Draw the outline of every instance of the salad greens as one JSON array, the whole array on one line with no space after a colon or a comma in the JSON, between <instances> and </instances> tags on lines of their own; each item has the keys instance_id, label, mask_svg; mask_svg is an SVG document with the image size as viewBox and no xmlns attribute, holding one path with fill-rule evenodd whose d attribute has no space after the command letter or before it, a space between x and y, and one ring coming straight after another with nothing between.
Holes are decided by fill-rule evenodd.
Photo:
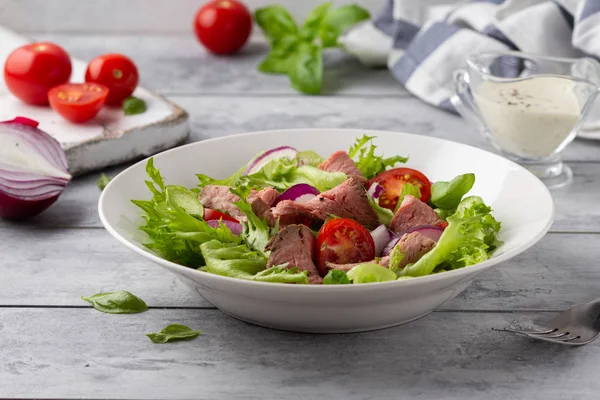
<instances>
[{"instance_id":1,"label":"salad greens","mask_svg":"<svg viewBox=\"0 0 600 400\"><path fill-rule=\"evenodd\" d=\"M178 324L172 324L167 326L158 332L154 333L147 334L146 336L148 336L152 342L162 344L170 342L185 340L190 340L195 338L204 332L200 330L196 331L191 329L187 326Z\"/></svg>"},{"instance_id":2,"label":"salad greens","mask_svg":"<svg viewBox=\"0 0 600 400\"><path fill-rule=\"evenodd\" d=\"M82 295L82 300L86 301L92 304L93 308L104 313L119 314L127 314L140 313L148 310L146 303L140 298L127 291L117 291L115 292L110 292L100 293L87 297Z\"/></svg>"},{"instance_id":3,"label":"salad greens","mask_svg":"<svg viewBox=\"0 0 600 400\"><path fill-rule=\"evenodd\" d=\"M286 9L279 5L273 5L257 9L255 13L255 20L271 44L271 51L258 67L259 71L266 73L281 74L287 74L293 88L300 92L308 94L319 94L322 88L323 74L323 62L322 55L323 49L338 46L337 42L338 38L346 30L357 23L370 17L368 11L356 5L343 5L332 9L333 1L316 6L310 13L300 28Z\"/></svg>"},{"instance_id":4,"label":"salad greens","mask_svg":"<svg viewBox=\"0 0 600 400\"><path fill-rule=\"evenodd\" d=\"M349 177L343 172L327 172L317 167L326 160L314 151L291 152L271 159L258 169L250 169L263 153L258 155L232 175L224 179L216 179L199 173L199 188L190 189L176 185L167 185L150 157L145 169L149 178L145 182L152 195L151 200L132 200L144 213L144 223L140 228L148 237L145 246L167 260L209 273L233 278L262 282L308 284L310 274L305 266L288 264L287 260L275 261L270 251L266 251L267 244L279 231L279 223L258 216L246 199L252 190L270 187L282 192L299 183L308 184L322 192L335 188ZM389 255L389 269L379 264L381 253L374 256L374 260L353 267L347 273L341 270L331 270L323 277L323 284L359 284L417 277L477 264L490 258L492 253L500 244L498 236L501 225L491 214L491 209L477 196L464 197L475 184L474 174L464 174L449 180L432 183L429 204L441 218L448 223L435 246L417 261L404 266L402 262L405 256L400 246L393 247ZM206 211L198 199L198 191L209 184L227 186L240 200L232 202L246 217L238 222L214 220L209 224L204 218ZM371 178L408 159L400 156L386 157L378 155L372 137L364 135L349 148L348 155L367 178ZM143 301L127 292L112 292L82 298L101 311L117 313L146 311L147 307ZM380 206L378 200L367 194L369 203L380 223L389 227L395 212ZM398 204L408 195L421 198L421 187L402 181ZM273 22L274 31L285 29L289 21L285 18ZM315 12L315 18L330 8L325 7ZM318 236L317 227L311 226L313 233ZM430 208L421 203L412 203L421 207ZM329 218L339 218L328 211ZM229 229L237 226L236 235ZM246 176L246 171L255 171ZM380 250L387 244L382 242Z\"/></svg>"},{"instance_id":5,"label":"salad greens","mask_svg":"<svg viewBox=\"0 0 600 400\"><path fill-rule=\"evenodd\" d=\"M375 137L364 135L364 136L356 140L355 144L351 146L348 152L349 157L356 161L357 166L362 172L366 179L370 179L382 172L383 172L389 167L393 167L399 163L404 163L408 161L408 158L397 155L392 157L385 158L382 156L375 155L376 146L372 142Z\"/></svg>"},{"instance_id":6,"label":"salad greens","mask_svg":"<svg viewBox=\"0 0 600 400\"><path fill-rule=\"evenodd\" d=\"M253 174L243 176L242 174L246 167L238 171L228 178L221 180L217 180L202 174L197 175L200 181L200 186L206 186L207 184L254 188L272 187L276 189L283 190L300 183L305 183L315 187L320 191L325 191L333 188L344 182L347 178L346 174L342 172L329 172L321 170L312 165L298 165L300 160L306 163L307 157L313 165L318 160L317 155L305 152L301 152L293 159L286 158L284 157L270 161L259 171Z\"/></svg>"},{"instance_id":7,"label":"salad greens","mask_svg":"<svg viewBox=\"0 0 600 400\"><path fill-rule=\"evenodd\" d=\"M372 263L366 263L353 267L347 274L348 278L353 281L354 284L381 282L396 280L397 278L396 273L378 264Z\"/></svg>"},{"instance_id":8,"label":"salad greens","mask_svg":"<svg viewBox=\"0 0 600 400\"><path fill-rule=\"evenodd\" d=\"M500 224L491 214L491 208L486 205L480 197L470 196L461 201L455 213L447 218L448 224L435 247L415 263L407 266L399 272L401 276L422 276L431 274L436 269L454 269L476 264L484 261L490 258L490 253L501 244L498 238L498 233L500 229Z\"/></svg>"},{"instance_id":9,"label":"salad greens","mask_svg":"<svg viewBox=\"0 0 600 400\"><path fill-rule=\"evenodd\" d=\"M338 284L351 284L350 280L345 272L341 270L339 270L331 269L324 278L323 280L323 284L329 285Z\"/></svg>"}]
</instances>

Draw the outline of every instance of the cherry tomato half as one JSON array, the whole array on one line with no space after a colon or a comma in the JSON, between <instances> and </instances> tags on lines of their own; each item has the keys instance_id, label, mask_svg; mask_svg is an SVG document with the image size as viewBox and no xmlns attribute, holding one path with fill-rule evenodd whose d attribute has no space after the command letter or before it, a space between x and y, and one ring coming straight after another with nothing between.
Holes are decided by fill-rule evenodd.
<instances>
[{"instance_id":1,"label":"cherry tomato half","mask_svg":"<svg viewBox=\"0 0 600 400\"><path fill-rule=\"evenodd\" d=\"M109 91L108 97L106 99L106 104L110 106L120 106L127 97L131 96L138 84L139 76L137 68L132 60L125 56L120 54L104 54L93 59L88 65L85 76L85 81L91 83L96 83L107 87Z\"/></svg>"},{"instance_id":2,"label":"cherry tomato half","mask_svg":"<svg viewBox=\"0 0 600 400\"><path fill-rule=\"evenodd\" d=\"M206 3L196 14L194 20L194 29L198 40L210 51L217 54L230 54L235 52L242 48L250 35L252 28L252 18L249 11L244 4L235 0L217 0Z\"/></svg>"},{"instance_id":3,"label":"cherry tomato half","mask_svg":"<svg viewBox=\"0 0 600 400\"><path fill-rule=\"evenodd\" d=\"M420 200L426 203L429 199L431 194L431 184L428 178L423 174L416 170L408 168L396 168L381 173L370 180L369 185L376 183L382 186L384 190L380 195L379 200L379 205L394 211L396 208L400 194L405 183L410 183L420 188L421 195Z\"/></svg>"},{"instance_id":4,"label":"cherry tomato half","mask_svg":"<svg viewBox=\"0 0 600 400\"><path fill-rule=\"evenodd\" d=\"M204 208L204 214L203 218L205 221L214 220L220 220L220 219L229 221L239 223L239 221L229 215L214 209Z\"/></svg>"},{"instance_id":5,"label":"cherry tomato half","mask_svg":"<svg viewBox=\"0 0 600 400\"><path fill-rule=\"evenodd\" d=\"M109 92L107 88L98 84L82 83L84 84L65 84L52 88L48 94L48 98L51 106L56 112L69 121L76 123L82 123L87 121L96 116L102 107Z\"/></svg>"},{"instance_id":6,"label":"cherry tomato half","mask_svg":"<svg viewBox=\"0 0 600 400\"><path fill-rule=\"evenodd\" d=\"M374 241L368 229L352 219L342 218L337 218L328 221L324 224L319 233L317 239L317 267L321 275L325 276L327 272L327 262L342 264L354 263L372 261L375 257L375 246Z\"/></svg>"},{"instance_id":7,"label":"cherry tomato half","mask_svg":"<svg viewBox=\"0 0 600 400\"><path fill-rule=\"evenodd\" d=\"M4 77L8 90L25 103L36 105L48 105L48 91L53 87L68 82L72 71L71 59L64 49L52 43L41 42L26 45L18 48L9 55L4 66Z\"/></svg>"}]
</instances>

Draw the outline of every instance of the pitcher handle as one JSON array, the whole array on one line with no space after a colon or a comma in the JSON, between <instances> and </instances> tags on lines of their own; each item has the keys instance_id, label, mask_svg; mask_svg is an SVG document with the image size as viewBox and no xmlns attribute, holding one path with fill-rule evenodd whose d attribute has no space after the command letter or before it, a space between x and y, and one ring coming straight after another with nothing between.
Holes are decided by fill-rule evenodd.
<instances>
[{"instance_id":1,"label":"pitcher handle","mask_svg":"<svg viewBox=\"0 0 600 400\"><path fill-rule=\"evenodd\" d=\"M484 129L484 125L474 103L470 89L468 72L463 69L458 69L454 75L455 93L450 100L452 104L463 118L467 119L480 129Z\"/></svg>"}]
</instances>

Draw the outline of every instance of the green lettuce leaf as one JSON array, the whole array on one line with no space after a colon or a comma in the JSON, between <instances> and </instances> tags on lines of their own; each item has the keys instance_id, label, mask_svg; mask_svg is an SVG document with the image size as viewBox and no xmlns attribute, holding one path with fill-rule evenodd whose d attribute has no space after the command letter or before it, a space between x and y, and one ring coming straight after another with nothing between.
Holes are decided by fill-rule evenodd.
<instances>
[{"instance_id":1,"label":"green lettuce leaf","mask_svg":"<svg viewBox=\"0 0 600 400\"><path fill-rule=\"evenodd\" d=\"M297 154L296 158L300 165L309 165L315 167L317 167L326 160L317 153L308 149L307 151L302 151Z\"/></svg>"},{"instance_id":2,"label":"green lettuce leaf","mask_svg":"<svg viewBox=\"0 0 600 400\"><path fill-rule=\"evenodd\" d=\"M400 267L400 263L401 263L405 256L405 253L401 251L400 246L395 246L392 250L389 255L390 256L389 269L395 273L397 274L401 271Z\"/></svg>"},{"instance_id":3,"label":"green lettuce leaf","mask_svg":"<svg viewBox=\"0 0 600 400\"><path fill-rule=\"evenodd\" d=\"M222 242L240 244L241 238L235 235L223 224L215 228L210 227L201 217L202 207L192 192L181 186L171 185L165 185L164 180L159 170L154 167L152 157L148 162L146 168L147 173L151 180L145 183L153 194L152 200L132 200L144 213L145 224L139 228L148 235L150 241L145 246L167 260L191 267L196 268L204 264L199 244L215 239Z\"/></svg>"},{"instance_id":4,"label":"green lettuce leaf","mask_svg":"<svg viewBox=\"0 0 600 400\"><path fill-rule=\"evenodd\" d=\"M454 269L476 264L487 260L500 243L498 236L501 225L491 214L491 208L486 205L480 197L472 196L464 199L459 204L456 212L447 218L448 224L435 247L414 264L407 266L400 272L400 276L422 276L431 274L439 266L443 265L444 269Z\"/></svg>"},{"instance_id":5,"label":"green lettuce leaf","mask_svg":"<svg viewBox=\"0 0 600 400\"><path fill-rule=\"evenodd\" d=\"M355 284L382 282L396 280L398 276L394 272L378 264L367 263L353 267L347 274L348 278Z\"/></svg>"},{"instance_id":6,"label":"green lettuce leaf","mask_svg":"<svg viewBox=\"0 0 600 400\"><path fill-rule=\"evenodd\" d=\"M358 167L366 178L370 179L382 172L384 172L388 167L392 167L399 163L404 163L409 159L401 156L396 156L385 158L383 156L375 155L376 146L371 142L375 137L363 135L363 137L359 138L355 142L350 148L348 152L349 156L354 159Z\"/></svg>"},{"instance_id":7,"label":"green lettuce leaf","mask_svg":"<svg viewBox=\"0 0 600 400\"><path fill-rule=\"evenodd\" d=\"M336 284L351 284L350 280L345 272L341 270L339 270L331 269L324 278L323 280L323 284L327 285Z\"/></svg>"},{"instance_id":8,"label":"green lettuce leaf","mask_svg":"<svg viewBox=\"0 0 600 400\"><path fill-rule=\"evenodd\" d=\"M367 197L371 206L375 212L378 218L380 223L386 225L388 228L394 215L392 211L386 208L380 206L376 200L372 198L368 193Z\"/></svg>"},{"instance_id":9,"label":"green lettuce leaf","mask_svg":"<svg viewBox=\"0 0 600 400\"><path fill-rule=\"evenodd\" d=\"M418 199L421 197L421 192L419 187L410 183L406 182L403 186L401 190L396 208L396 212L400 207L402 202L407 195L411 195Z\"/></svg>"},{"instance_id":10,"label":"green lettuce leaf","mask_svg":"<svg viewBox=\"0 0 600 400\"><path fill-rule=\"evenodd\" d=\"M266 256L265 248L271 236L271 230L265 221L260 218L253 212L252 207L244 200L233 203L247 216L247 221L240 221L243 227L242 237L245 243L252 249ZM239 195L239 191L231 189L232 193ZM241 200L245 198L240 196Z\"/></svg>"},{"instance_id":11,"label":"green lettuce leaf","mask_svg":"<svg viewBox=\"0 0 600 400\"><path fill-rule=\"evenodd\" d=\"M251 250L245 245L226 244L215 240L209 242L203 243L200 247L206 263L206 272L234 278L266 282L281 283L308 283L306 271L300 271L296 268L287 269L285 265L279 266L275 266L269 269L266 269L267 258L262 254Z\"/></svg>"}]
</instances>

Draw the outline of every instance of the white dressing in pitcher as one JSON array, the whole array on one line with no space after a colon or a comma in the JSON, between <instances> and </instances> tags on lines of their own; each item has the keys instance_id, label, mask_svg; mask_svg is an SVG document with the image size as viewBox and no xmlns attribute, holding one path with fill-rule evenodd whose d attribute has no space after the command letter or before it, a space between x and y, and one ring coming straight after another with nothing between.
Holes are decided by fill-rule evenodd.
<instances>
[{"instance_id":1,"label":"white dressing in pitcher","mask_svg":"<svg viewBox=\"0 0 600 400\"><path fill-rule=\"evenodd\" d=\"M519 81L503 82L484 81L475 88L473 96L488 129L499 146L504 150L523 157L546 157L551 155L567 138L579 120L584 105L594 87L589 84L557 76L538 76Z\"/></svg>"}]
</instances>

